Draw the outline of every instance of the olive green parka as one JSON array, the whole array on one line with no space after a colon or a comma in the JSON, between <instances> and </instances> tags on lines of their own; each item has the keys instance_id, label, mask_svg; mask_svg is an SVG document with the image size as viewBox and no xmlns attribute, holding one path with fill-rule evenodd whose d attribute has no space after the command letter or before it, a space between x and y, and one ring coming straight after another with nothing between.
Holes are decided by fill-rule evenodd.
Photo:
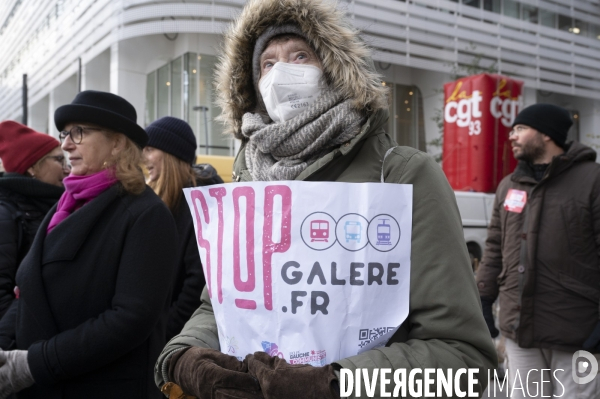
<instances>
[{"instance_id":1,"label":"olive green parka","mask_svg":"<svg viewBox=\"0 0 600 399\"><path fill-rule=\"evenodd\" d=\"M439 165L428 155L409 147L400 147L382 130L389 116L385 90L379 77L370 64L369 52L355 30L343 22L344 18L331 3L318 0L250 0L230 32L226 35L224 54L217 70L216 86L222 113L221 118L232 133L239 139L243 113L255 111L257 103L251 76L252 51L257 37L269 26L286 23L298 24L321 60L324 74L330 86L339 89L367 118L358 136L328 153L307 167L296 179L303 181L362 182L383 182L413 185L413 224L412 228L410 300L408 318L385 346L337 361L334 365L339 368L372 370L376 368L405 369L409 372L414 368L439 368L443 369L478 368L479 386L475 388L481 393L487 386L488 370L497 367L496 352L481 312L481 306L471 267L455 197ZM181 332L168 343L157 362L155 373L156 384L160 387L167 381L168 360L173 351L190 346L196 346L219 349L218 331L211 303L205 287L201 305ZM234 180L240 182L253 180L245 162L246 141L243 141L234 165ZM378 384L375 392L380 393Z\"/></svg>"},{"instance_id":2,"label":"olive green parka","mask_svg":"<svg viewBox=\"0 0 600 399\"><path fill-rule=\"evenodd\" d=\"M368 120L358 137L326 155L307 168L297 179L307 181L380 182L382 170L385 183L412 184L414 193L411 256L410 308L408 318L386 346L338 361L339 366L350 369L405 368L408 372L414 368L439 368L444 369L479 368L479 392L483 392L487 384L487 371L497 366L496 352L481 313L481 307L464 241L460 217L454 194L440 168L428 155L408 147L399 147L382 129L388 115L386 111L379 111ZM155 377L158 387L167 382L167 359L176 350L190 346L220 349L217 327L210 299L205 288L201 298L202 304L185 326L182 332L168 343L157 362ZM237 181L250 181L251 177L245 166L244 148L243 146L233 166ZM391 153L382 161L387 151L392 148Z\"/></svg>"}]
</instances>

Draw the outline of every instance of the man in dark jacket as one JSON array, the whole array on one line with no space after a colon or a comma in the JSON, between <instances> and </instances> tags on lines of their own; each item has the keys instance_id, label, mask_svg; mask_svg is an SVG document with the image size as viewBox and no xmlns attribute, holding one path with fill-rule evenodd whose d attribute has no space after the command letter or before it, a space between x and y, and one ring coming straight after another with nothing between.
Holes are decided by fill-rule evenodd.
<instances>
[{"instance_id":1,"label":"man in dark jacket","mask_svg":"<svg viewBox=\"0 0 600 399\"><path fill-rule=\"evenodd\" d=\"M600 166L595 161L597 152L577 142L566 144L567 133L572 123L568 110L549 104L536 104L524 109L516 118L510 135L514 156L520 161L514 173L504 178L498 188L483 261L477 273L477 282L485 317L492 336L498 335L492 314L492 305L498 295L500 303L500 330L505 338L512 398L532 397L545 395L574 398L597 398L600 393L600 377L585 385L576 384L571 376L573 355L576 351L587 350L600 360L600 324L599 320L600 280Z\"/></svg>"}]
</instances>

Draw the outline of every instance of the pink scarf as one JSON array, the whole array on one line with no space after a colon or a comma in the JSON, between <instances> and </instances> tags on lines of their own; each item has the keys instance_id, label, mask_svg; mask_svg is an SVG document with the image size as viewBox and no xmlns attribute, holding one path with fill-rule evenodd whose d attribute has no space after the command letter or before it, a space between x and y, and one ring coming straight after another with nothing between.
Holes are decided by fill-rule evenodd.
<instances>
[{"instance_id":1,"label":"pink scarf","mask_svg":"<svg viewBox=\"0 0 600 399\"><path fill-rule=\"evenodd\" d=\"M95 198L117 182L116 178L107 170L102 171L91 175L82 176L70 175L63 179L65 190L60 199L58 204L57 209L50 222L47 229L47 234L57 225L65 219L72 213Z\"/></svg>"}]
</instances>

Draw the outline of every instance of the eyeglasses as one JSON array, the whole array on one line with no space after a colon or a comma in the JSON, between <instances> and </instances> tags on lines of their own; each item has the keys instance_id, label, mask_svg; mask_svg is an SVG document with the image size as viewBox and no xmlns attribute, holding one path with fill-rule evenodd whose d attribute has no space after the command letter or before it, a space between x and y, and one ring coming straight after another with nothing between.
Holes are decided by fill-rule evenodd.
<instances>
[{"instance_id":1,"label":"eyeglasses","mask_svg":"<svg viewBox=\"0 0 600 399\"><path fill-rule=\"evenodd\" d=\"M514 135L519 135L523 132L529 129L530 129L530 127L521 125L517 125L519 126L515 126L509 133L509 137L513 136Z\"/></svg>"},{"instance_id":2,"label":"eyeglasses","mask_svg":"<svg viewBox=\"0 0 600 399\"><path fill-rule=\"evenodd\" d=\"M87 127L75 126L68 131L62 131L59 133L59 137L62 144L64 142L67 136L70 136L72 141L76 144L81 144L84 131L99 131L104 130L99 128Z\"/></svg>"},{"instance_id":3,"label":"eyeglasses","mask_svg":"<svg viewBox=\"0 0 600 399\"><path fill-rule=\"evenodd\" d=\"M48 158L53 159L59 163L64 167L66 166L65 157L61 155L59 156L49 156L45 157Z\"/></svg>"}]
</instances>

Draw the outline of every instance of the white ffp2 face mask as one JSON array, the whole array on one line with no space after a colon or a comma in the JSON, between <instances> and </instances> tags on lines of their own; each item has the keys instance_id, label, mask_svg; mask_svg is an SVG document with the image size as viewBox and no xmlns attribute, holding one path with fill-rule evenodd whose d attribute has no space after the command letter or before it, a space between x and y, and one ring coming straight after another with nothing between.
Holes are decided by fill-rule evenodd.
<instances>
[{"instance_id":1,"label":"white ffp2 face mask","mask_svg":"<svg viewBox=\"0 0 600 399\"><path fill-rule=\"evenodd\" d=\"M284 122L294 117L303 112L312 104L313 104L322 91L321 82L322 73L321 69L315 66L303 64L295 64L276 62L269 72L259 81L259 89L268 113L271 119L275 122Z\"/></svg>"}]
</instances>

